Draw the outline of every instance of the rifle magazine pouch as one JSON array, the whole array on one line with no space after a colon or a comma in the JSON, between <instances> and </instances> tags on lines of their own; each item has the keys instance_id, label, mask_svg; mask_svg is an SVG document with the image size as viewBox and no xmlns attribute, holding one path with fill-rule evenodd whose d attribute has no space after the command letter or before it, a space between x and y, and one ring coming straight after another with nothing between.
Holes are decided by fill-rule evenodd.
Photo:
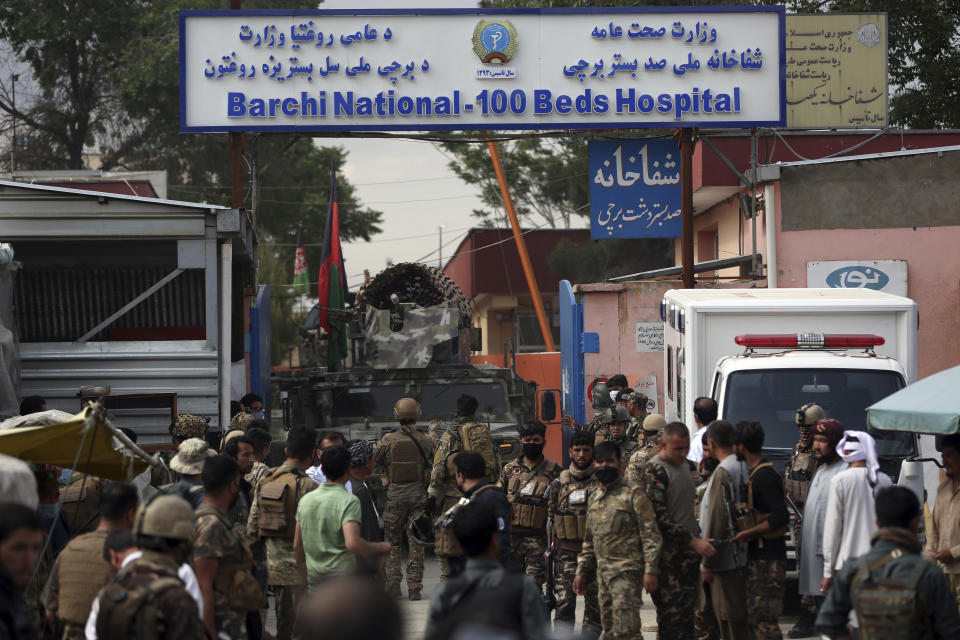
<instances>
[{"instance_id":1,"label":"rifle magazine pouch","mask_svg":"<svg viewBox=\"0 0 960 640\"><path fill-rule=\"evenodd\" d=\"M585 538L586 518L586 515L576 515L577 539L581 540Z\"/></svg>"},{"instance_id":2,"label":"rifle magazine pouch","mask_svg":"<svg viewBox=\"0 0 960 640\"><path fill-rule=\"evenodd\" d=\"M545 527L547 518L546 508L542 505L536 505L531 507L531 526L537 529L541 529Z\"/></svg>"},{"instance_id":3,"label":"rifle magazine pouch","mask_svg":"<svg viewBox=\"0 0 960 640\"><path fill-rule=\"evenodd\" d=\"M260 506L259 527L261 536L270 537L284 537L292 535L295 524L289 516L287 505L288 500L287 495L290 488L286 483L278 482L272 482L261 485L260 495Z\"/></svg>"}]
</instances>

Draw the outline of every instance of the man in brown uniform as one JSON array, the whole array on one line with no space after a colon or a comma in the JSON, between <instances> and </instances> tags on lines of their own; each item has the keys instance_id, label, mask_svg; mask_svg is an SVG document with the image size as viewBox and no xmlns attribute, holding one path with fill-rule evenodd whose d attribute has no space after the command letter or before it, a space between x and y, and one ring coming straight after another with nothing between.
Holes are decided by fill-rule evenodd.
<instances>
[{"instance_id":1,"label":"man in brown uniform","mask_svg":"<svg viewBox=\"0 0 960 640\"><path fill-rule=\"evenodd\" d=\"M204 627L210 637L227 636L233 640L247 640L246 613L258 610L263 597L260 587L252 575L253 561L245 540L227 517L229 507L239 493L240 470L235 460L227 456L218 455L207 459L204 463L202 474L204 497L201 506L196 511L195 538L193 544L193 561L204 603L203 612Z\"/></svg>"},{"instance_id":2,"label":"man in brown uniform","mask_svg":"<svg viewBox=\"0 0 960 640\"><path fill-rule=\"evenodd\" d=\"M511 549L512 563L530 576L541 590L546 579L545 569L546 527L549 487L562 470L556 463L546 459L543 455L546 428L541 422L530 422L521 427L520 432L523 455L505 465L499 486L506 490L508 499L511 504Z\"/></svg>"},{"instance_id":3,"label":"man in brown uniform","mask_svg":"<svg viewBox=\"0 0 960 640\"><path fill-rule=\"evenodd\" d=\"M595 439L595 445L599 444L604 441L609 441L617 444L621 451L622 460L629 461L631 457L640 447L637 441L629 438L627 432L631 417L627 409L621 405L613 409L612 420L603 430L597 432Z\"/></svg>"},{"instance_id":4,"label":"man in brown uniform","mask_svg":"<svg viewBox=\"0 0 960 640\"><path fill-rule=\"evenodd\" d=\"M178 496L160 494L148 504L139 508L134 523L135 540L143 555L123 568L101 593L99 613L97 619L97 634L99 638L114 640L130 640L149 637L159 640L201 640L205 638L203 626L197 611L197 603L188 593L178 575L178 567L188 559L194 528L194 513L188 502Z\"/></svg>"},{"instance_id":5,"label":"man in brown uniform","mask_svg":"<svg viewBox=\"0 0 960 640\"><path fill-rule=\"evenodd\" d=\"M427 435L417 430L416 425L421 410L413 398L402 398L394 406L394 416L399 422L401 428L386 435L378 443L374 452L374 465L385 472L387 483L387 498L383 516L386 541L391 545L385 568L388 593L395 597L400 597L403 578L401 567L403 535L406 531L409 547L407 569L408 596L410 600L420 600L424 567L423 561L424 553L423 545L410 532L414 522L424 515L424 507L435 448L433 440Z\"/></svg>"},{"instance_id":6,"label":"man in brown uniform","mask_svg":"<svg viewBox=\"0 0 960 640\"><path fill-rule=\"evenodd\" d=\"M261 480L255 489L247 530L248 541L265 540L267 554L268 584L274 587L277 621L277 640L290 640L297 608L306 588L302 567L297 566L293 546L293 540L296 523L296 508L303 496L316 488L317 484L306 475L305 471L312 464L317 438L312 430L290 429L286 442L286 461Z\"/></svg>"},{"instance_id":7,"label":"man in brown uniform","mask_svg":"<svg viewBox=\"0 0 960 640\"><path fill-rule=\"evenodd\" d=\"M111 531L131 528L138 503L138 493L133 485L122 483L109 483L102 491L100 501L101 518L97 530L73 538L64 548L56 559L41 597L49 619L62 631L60 637L66 640L80 640L85 637L84 628L92 603L98 591L113 578L112 567L103 558L104 542Z\"/></svg>"},{"instance_id":8,"label":"man in brown uniform","mask_svg":"<svg viewBox=\"0 0 960 640\"><path fill-rule=\"evenodd\" d=\"M460 451L475 451L485 459L486 479L493 484L499 480L501 471L499 453L494 445L489 427L478 419L479 402L474 397L464 394L457 399L457 417L440 435L435 452L425 507L427 515L433 516L439 513L445 513L463 497L456 484L456 467L453 459ZM449 567L446 558L440 558L441 582L448 578Z\"/></svg>"}]
</instances>

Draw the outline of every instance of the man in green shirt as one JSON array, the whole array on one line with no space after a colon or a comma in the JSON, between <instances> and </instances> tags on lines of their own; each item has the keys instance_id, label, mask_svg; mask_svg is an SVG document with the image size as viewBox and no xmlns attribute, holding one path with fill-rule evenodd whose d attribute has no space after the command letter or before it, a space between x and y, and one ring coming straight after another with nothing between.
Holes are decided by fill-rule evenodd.
<instances>
[{"instance_id":1,"label":"man in green shirt","mask_svg":"<svg viewBox=\"0 0 960 640\"><path fill-rule=\"evenodd\" d=\"M315 490L303 497L297 508L294 548L299 567L305 567L308 588L313 589L327 576L353 572L356 566L356 555L387 554L391 548L388 542L368 542L360 536L361 506L358 498L346 490L345 485L349 477L351 455L344 446L338 445L324 449L321 459L321 468L327 480Z\"/></svg>"}]
</instances>

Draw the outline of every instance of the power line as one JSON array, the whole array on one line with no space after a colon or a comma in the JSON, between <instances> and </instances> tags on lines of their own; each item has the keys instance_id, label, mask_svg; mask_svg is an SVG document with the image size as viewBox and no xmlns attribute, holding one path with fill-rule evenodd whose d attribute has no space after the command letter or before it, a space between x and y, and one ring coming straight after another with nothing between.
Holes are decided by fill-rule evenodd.
<instances>
[{"instance_id":1,"label":"power line","mask_svg":"<svg viewBox=\"0 0 960 640\"><path fill-rule=\"evenodd\" d=\"M447 196L432 198L421 198L408 200L392 201L365 201L359 204L363 206L372 205L395 204L413 203L472 198L479 198L474 194L466 194L468 195L451 196ZM326 206L326 204L311 203L307 203L299 201L288 201L263 198L259 198L258 203L269 203L308 207Z\"/></svg>"},{"instance_id":2,"label":"power line","mask_svg":"<svg viewBox=\"0 0 960 640\"><path fill-rule=\"evenodd\" d=\"M362 241L365 244L370 244L390 242L409 240L435 236L436 233L423 234L396 238L388 238L376 240ZM295 243L260 242L260 246L287 247L297 247ZM313 247L322 246L324 243L305 243L304 246ZM464 227L451 230L451 232L461 231L474 227ZM354 242L362 242L359 240L354 241L346 241L347 243Z\"/></svg>"}]
</instances>

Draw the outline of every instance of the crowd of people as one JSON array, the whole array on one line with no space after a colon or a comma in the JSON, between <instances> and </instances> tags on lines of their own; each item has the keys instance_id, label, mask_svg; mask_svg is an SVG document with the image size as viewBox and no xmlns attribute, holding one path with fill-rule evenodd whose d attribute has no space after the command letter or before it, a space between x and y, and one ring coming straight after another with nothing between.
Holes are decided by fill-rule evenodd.
<instances>
[{"instance_id":1,"label":"crowd of people","mask_svg":"<svg viewBox=\"0 0 960 640\"><path fill-rule=\"evenodd\" d=\"M180 414L170 430L177 449L168 464L176 477L151 472L146 483L106 482L88 475L79 492L70 493L77 474L35 469L36 494L3 492L0 517L0 638L123 638L260 640L271 637L266 628L268 593L273 595L277 639L403 638L399 598L430 598L425 639L502 638L533 640L551 637L640 638L645 630L662 639L733 640L779 638L786 588L788 531L796 545L803 614L788 637L960 638L960 434L942 440L945 479L937 493L924 548L917 534L922 513L919 497L880 472L874 439L866 432L848 430L813 404L797 410L798 444L782 472L763 456L765 433L761 423L717 420L717 405L710 397L695 400L696 429L647 413L648 399L619 376L593 387L594 418L585 426L568 419L568 467L545 458L546 426L536 421L520 426L520 455L504 465L474 397L460 396L455 419L429 434L417 426L421 412L415 399L402 398L393 409L399 427L377 442L347 441L337 431L289 430L282 465L266 465L271 440L259 398L247 396L224 438L210 446L205 419ZM441 585L424 594L424 557L430 546L440 562ZM644 591L656 607L656 625L645 626L640 619ZM66 494L86 516L67 522ZM583 615L576 621L577 597L584 597ZM11 469L0 459L0 484Z\"/></svg>"}]
</instances>

